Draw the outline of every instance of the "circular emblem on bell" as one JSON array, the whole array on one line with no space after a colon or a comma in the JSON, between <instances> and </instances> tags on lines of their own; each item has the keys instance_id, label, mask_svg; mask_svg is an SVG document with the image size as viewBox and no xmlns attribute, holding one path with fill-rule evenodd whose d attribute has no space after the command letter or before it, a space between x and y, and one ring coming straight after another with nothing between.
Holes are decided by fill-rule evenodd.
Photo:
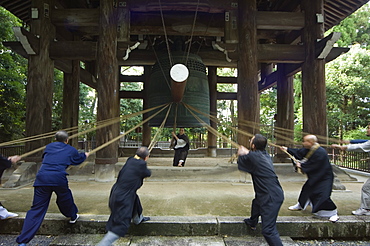
<instances>
[{"instance_id":1,"label":"circular emblem on bell","mask_svg":"<svg viewBox=\"0 0 370 246\"><path fill-rule=\"evenodd\" d=\"M173 81L178 82L182 82L186 81L189 75L189 71L187 67L185 65L181 64L176 64L171 68L170 73L170 75Z\"/></svg>"}]
</instances>

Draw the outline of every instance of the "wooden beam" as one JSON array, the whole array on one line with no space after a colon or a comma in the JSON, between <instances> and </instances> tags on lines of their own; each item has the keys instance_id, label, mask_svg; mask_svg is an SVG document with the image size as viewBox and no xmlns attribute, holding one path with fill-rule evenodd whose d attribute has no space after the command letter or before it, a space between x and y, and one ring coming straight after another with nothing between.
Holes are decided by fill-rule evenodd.
<instances>
[{"instance_id":1,"label":"wooden beam","mask_svg":"<svg viewBox=\"0 0 370 246\"><path fill-rule=\"evenodd\" d=\"M25 29L21 27L13 27L13 32L14 30L15 35L22 45L27 54L31 55L35 55L39 54L39 50L40 44L39 38L38 38L33 34L29 32Z\"/></svg>"},{"instance_id":2,"label":"wooden beam","mask_svg":"<svg viewBox=\"0 0 370 246\"><path fill-rule=\"evenodd\" d=\"M276 71L268 75L264 81L259 81L258 84L259 92L261 92L271 87L276 85L277 79L277 73ZM349 48L335 47L330 50L329 54L325 57L325 62L327 63L335 59L341 55L349 51ZM285 64L285 68L286 76L292 76L298 72L301 71L302 66L301 62L300 64Z\"/></svg>"},{"instance_id":3,"label":"wooden beam","mask_svg":"<svg viewBox=\"0 0 370 246\"><path fill-rule=\"evenodd\" d=\"M341 55L348 52L351 49L349 48L339 47L336 47L332 48L330 52L325 59L326 63L327 63L335 59Z\"/></svg>"},{"instance_id":4,"label":"wooden beam","mask_svg":"<svg viewBox=\"0 0 370 246\"><path fill-rule=\"evenodd\" d=\"M80 78L81 82L82 82L87 85L94 89L97 89L97 81L96 77L86 70L81 68L80 73Z\"/></svg>"},{"instance_id":5,"label":"wooden beam","mask_svg":"<svg viewBox=\"0 0 370 246\"><path fill-rule=\"evenodd\" d=\"M96 42L84 41L58 41L56 42L52 42L50 46L50 57L53 59L79 60L96 60L97 44Z\"/></svg>"},{"instance_id":6,"label":"wooden beam","mask_svg":"<svg viewBox=\"0 0 370 246\"><path fill-rule=\"evenodd\" d=\"M258 91L261 92L276 85L278 76L277 72L276 71L266 76L266 78L265 79L258 82Z\"/></svg>"},{"instance_id":7,"label":"wooden beam","mask_svg":"<svg viewBox=\"0 0 370 246\"><path fill-rule=\"evenodd\" d=\"M237 100L237 93L233 92L217 92L217 100Z\"/></svg>"},{"instance_id":8,"label":"wooden beam","mask_svg":"<svg viewBox=\"0 0 370 246\"><path fill-rule=\"evenodd\" d=\"M22 46L21 42L15 41L5 41L7 42L2 42L2 43L5 47L9 48L15 52L16 53L27 59L29 58L29 54L25 51L23 46Z\"/></svg>"},{"instance_id":9,"label":"wooden beam","mask_svg":"<svg viewBox=\"0 0 370 246\"><path fill-rule=\"evenodd\" d=\"M272 62L289 63L299 63L303 62L304 54L304 47L297 45L275 44L258 44L258 62L264 62L268 63ZM197 54L202 58L204 64L207 66L230 67L235 67L238 57L238 52L232 52L228 53L228 58L230 58L232 62L227 62L226 55L219 51L201 51ZM130 53L129 59L125 61L121 58L125 55L122 51L117 53L119 65L153 65L156 61L156 57L153 51L135 50Z\"/></svg>"},{"instance_id":10,"label":"wooden beam","mask_svg":"<svg viewBox=\"0 0 370 246\"><path fill-rule=\"evenodd\" d=\"M89 26L93 26L98 27L99 25L99 8L94 8L96 9L52 9L51 18L51 22L56 26L74 27Z\"/></svg>"},{"instance_id":11,"label":"wooden beam","mask_svg":"<svg viewBox=\"0 0 370 246\"><path fill-rule=\"evenodd\" d=\"M304 26L304 17L303 13L297 12L282 12L262 11L258 11L256 15L256 19L257 29L280 30L299 30L303 28Z\"/></svg>"},{"instance_id":12,"label":"wooden beam","mask_svg":"<svg viewBox=\"0 0 370 246\"><path fill-rule=\"evenodd\" d=\"M304 47L299 45L276 44L260 44L257 46L258 62L271 63L271 62L278 63L299 63L303 61L304 57Z\"/></svg>"},{"instance_id":13,"label":"wooden beam","mask_svg":"<svg viewBox=\"0 0 370 246\"><path fill-rule=\"evenodd\" d=\"M124 99L142 99L144 98L144 94L143 91L120 91L119 94L119 98Z\"/></svg>"},{"instance_id":14,"label":"wooden beam","mask_svg":"<svg viewBox=\"0 0 370 246\"><path fill-rule=\"evenodd\" d=\"M316 50L317 58L320 59L325 59L328 55L333 47L333 46L340 37L341 35L341 33L337 32L332 32L331 34L319 41L316 45Z\"/></svg>"},{"instance_id":15,"label":"wooden beam","mask_svg":"<svg viewBox=\"0 0 370 246\"><path fill-rule=\"evenodd\" d=\"M197 13L197 20L193 28L194 17L194 13L190 12L167 12L163 13L163 18L166 30L164 32L162 18L160 12L152 12L148 13L144 12L131 12L130 27L131 28L130 33L132 35L144 34L149 35L162 35L166 32L169 35L191 36L192 32L194 36L224 36L224 27L225 23L224 18L224 14L219 14Z\"/></svg>"},{"instance_id":16,"label":"wooden beam","mask_svg":"<svg viewBox=\"0 0 370 246\"><path fill-rule=\"evenodd\" d=\"M166 24L166 29L167 35L175 35L188 36L192 33L196 36L224 36L224 12L211 14L207 13L198 13L197 20L194 30L192 25L194 17L194 12L183 12L168 12L164 13L164 19ZM62 26L68 28L76 29L83 32L85 27L96 27L90 30L91 34L98 34L99 16L99 9L54 9L51 16L53 24L57 27ZM299 12L281 12L259 11L256 17L257 29L278 30L299 30L303 28L304 24L303 14ZM146 34L149 35L163 35L164 33L161 15L160 12L140 12L130 11L130 35Z\"/></svg>"},{"instance_id":17,"label":"wooden beam","mask_svg":"<svg viewBox=\"0 0 370 246\"><path fill-rule=\"evenodd\" d=\"M145 78L145 76L144 75L132 76L119 74L119 81L122 82L144 82Z\"/></svg>"},{"instance_id":18,"label":"wooden beam","mask_svg":"<svg viewBox=\"0 0 370 246\"><path fill-rule=\"evenodd\" d=\"M217 76L217 83L233 84L236 84L237 82L237 77L231 77L221 76Z\"/></svg>"}]
</instances>

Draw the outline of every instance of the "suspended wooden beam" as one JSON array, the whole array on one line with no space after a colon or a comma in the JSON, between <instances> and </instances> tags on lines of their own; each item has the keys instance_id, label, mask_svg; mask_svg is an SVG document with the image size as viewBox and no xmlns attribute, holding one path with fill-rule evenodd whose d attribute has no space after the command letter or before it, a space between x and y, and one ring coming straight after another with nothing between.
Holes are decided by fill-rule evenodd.
<instances>
[{"instance_id":1,"label":"suspended wooden beam","mask_svg":"<svg viewBox=\"0 0 370 246\"><path fill-rule=\"evenodd\" d=\"M194 17L194 13L190 12L183 12L179 14L176 12L168 12L164 14L165 22L169 24L165 26L168 35L178 35L187 36L191 35L192 31L194 36L224 36L224 28L225 18L224 13L215 13L211 15L208 13L198 13L197 18L197 22L193 31L192 26ZM99 9L55 9L51 16L53 24L57 27L64 27L73 30L77 30L90 35L98 35L99 13ZM256 17L257 29L264 30L298 30L303 28L304 24L303 14L299 12L282 12L258 11ZM141 34L152 35L163 35L164 33L161 15L160 12L140 12L130 11L130 35L137 35ZM127 22L128 13L123 15Z\"/></svg>"}]
</instances>

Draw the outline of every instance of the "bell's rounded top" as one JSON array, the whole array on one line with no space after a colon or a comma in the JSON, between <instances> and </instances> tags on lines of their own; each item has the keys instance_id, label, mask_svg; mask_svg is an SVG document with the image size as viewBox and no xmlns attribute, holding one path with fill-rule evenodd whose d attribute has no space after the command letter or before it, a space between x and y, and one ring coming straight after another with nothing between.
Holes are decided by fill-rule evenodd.
<instances>
[{"instance_id":1,"label":"bell's rounded top","mask_svg":"<svg viewBox=\"0 0 370 246\"><path fill-rule=\"evenodd\" d=\"M187 67L185 65L181 64L175 64L170 70L170 75L173 81L178 82L182 82L186 81L189 75L189 71Z\"/></svg>"}]
</instances>

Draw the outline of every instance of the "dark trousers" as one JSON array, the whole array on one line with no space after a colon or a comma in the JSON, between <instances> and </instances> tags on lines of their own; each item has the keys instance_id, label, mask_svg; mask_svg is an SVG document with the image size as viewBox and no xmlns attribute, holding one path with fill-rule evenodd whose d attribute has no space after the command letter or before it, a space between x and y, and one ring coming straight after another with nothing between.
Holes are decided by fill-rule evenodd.
<instances>
[{"instance_id":1,"label":"dark trousers","mask_svg":"<svg viewBox=\"0 0 370 246\"><path fill-rule=\"evenodd\" d=\"M110 202L109 206L111 210L111 214L109 218L106 226L106 230L115 233L121 237L125 236L131 224L131 220L137 216L142 215L143 209L139 197L136 193L134 197L130 204L126 203L125 204Z\"/></svg>"},{"instance_id":2,"label":"dark trousers","mask_svg":"<svg viewBox=\"0 0 370 246\"><path fill-rule=\"evenodd\" d=\"M75 218L78 211L77 207L74 202L71 190L66 186L61 187L59 186L38 186L34 188L34 194L33 203L31 209L27 213L24 222L21 234L17 237L16 242L19 243L28 243L35 235L40 227L42 223L48 208L50 201L52 193L55 192L57 196L56 202L59 209L62 214L67 217Z\"/></svg>"},{"instance_id":3,"label":"dark trousers","mask_svg":"<svg viewBox=\"0 0 370 246\"><path fill-rule=\"evenodd\" d=\"M282 202L270 202L267 204L263 204L263 206L255 199L253 199L252 204L251 216L250 218L252 226L256 226L258 223L259 216L261 216L262 224L262 234L267 242L271 246L281 246L283 245L281 241L279 233L276 227L276 222L277 218Z\"/></svg>"},{"instance_id":4,"label":"dark trousers","mask_svg":"<svg viewBox=\"0 0 370 246\"><path fill-rule=\"evenodd\" d=\"M322 183L316 184L314 188L306 183L303 186L298 200L302 208L304 208L307 202L307 201L311 201L312 205L312 213L315 213L321 210L334 210L337 208L334 202L330 199L331 191L332 187L327 185L326 183Z\"/></svg>"},{"instance_id":5,"label":"dark trousers","mask_svg":"<svg viewBox=\"0 0 370 246\"><path fill-rule=\"evenodd\" d=\"M184 162L182 164L184 167L186 159L188 154L188 150L180 149L175 149L175 153L173 161L173 166L178 166L180 160L184 160Z\"/></svg>"}]
</instances>

